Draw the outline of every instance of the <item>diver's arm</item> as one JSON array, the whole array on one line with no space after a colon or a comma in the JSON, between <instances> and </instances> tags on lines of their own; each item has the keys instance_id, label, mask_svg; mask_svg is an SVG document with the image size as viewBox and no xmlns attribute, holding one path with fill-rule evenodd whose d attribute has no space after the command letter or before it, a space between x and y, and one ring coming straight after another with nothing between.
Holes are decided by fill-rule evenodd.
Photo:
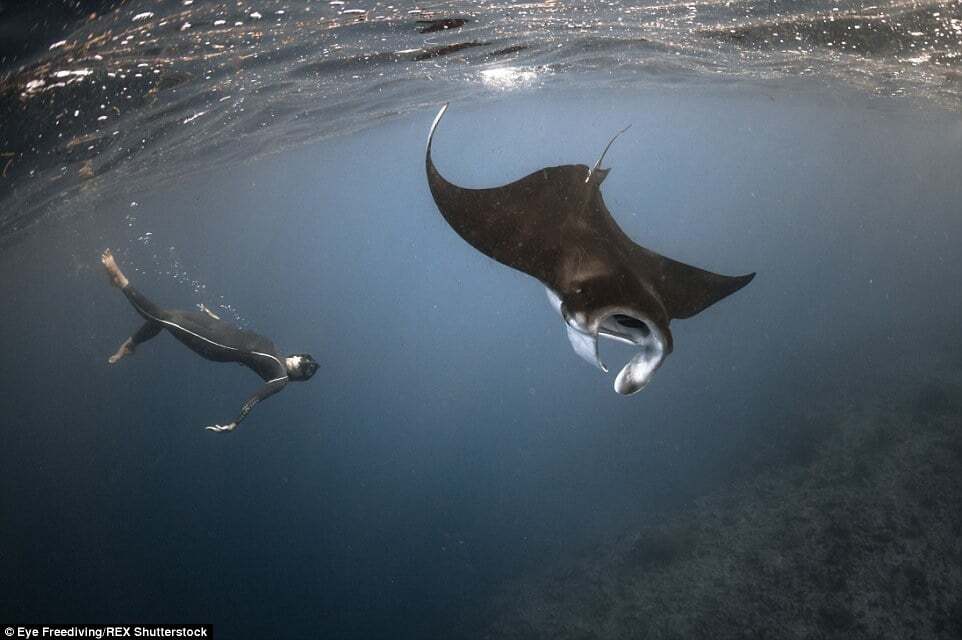
<instances>
[{"instance_id":1,"label":"diver's arm","mask_svg":"<svg viewBox=\"0 0 962 640\"><path fill-rule=\"evenodd\" d=\"M242 407L237 417L233 422L223 425L217 425L207 426L205 429L218 432L231 431L247 416L257 403L281 391L286 385L289 379L287 375L270 381L248 399Z\"/></svg>"}]
</instances>

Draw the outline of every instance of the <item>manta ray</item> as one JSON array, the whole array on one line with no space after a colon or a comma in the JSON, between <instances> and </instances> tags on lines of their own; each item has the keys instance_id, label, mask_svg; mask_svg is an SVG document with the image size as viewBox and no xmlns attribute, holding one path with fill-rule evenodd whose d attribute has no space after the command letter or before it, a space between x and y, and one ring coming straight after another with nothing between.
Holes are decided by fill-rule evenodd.
<instances>
[{"instance_id":1,"label":"manta ray","mask_svg":"<svg viewBox=\"0 0 962 640\"><path fill-rule=\"evenodd\" d=\"M637 346L639 350L616 376L614 390L627 396L643 389L674 346L669 321L689 318L747 285L755 275L729 276L716 274L668 258L635 243L622 231L604 203L600 187L610 170L601 167L604 156L622 130L611 139L594 167L578 164L547 167L503 186L479 189L460 187L443 179L432 159L432 139L448 105L440 109L430 129L426 150L426 173L432 197L446 221L463 240L488 257L539 280L545 286L550 303L565 323L568 340L577 354L604 372L608 372L598 353L598 336Z\"/></svg>"}]
</instances>

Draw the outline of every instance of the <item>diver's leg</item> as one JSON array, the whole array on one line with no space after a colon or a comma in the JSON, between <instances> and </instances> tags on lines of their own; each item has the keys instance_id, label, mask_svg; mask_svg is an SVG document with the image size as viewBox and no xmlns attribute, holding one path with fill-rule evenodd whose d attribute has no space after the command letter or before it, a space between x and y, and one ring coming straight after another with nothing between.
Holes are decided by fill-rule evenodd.
<instances>
[{"instance_id":1,"label":"diver's leg","mask_svg":"<svg viewBox=\"0 0 962 640\"><path fill-rule=\"evenodd\" d=\"M128 286L129 281L117 265L110 249L106 249L101 256L101 261L111 278L111 283L115 286L122 289Z\"/></svg>"},{"instance_id":2,"label":"diver's leg","mask_svg":"<svg viewBox=\"0 0 962 640\"><path fill-rule=\"evenodd\" d=\"M138 345L156 336L164 328L163 321L169 317L169 313L156 305L133 287L120 269L111 251L107 249L102 254L101 261L111 279L111 283L122 290L135 309L147 322L132 336L126 340L108 360L109 364L114 364L124 357L133 353Z\"/></svg>"},{"instance_id":3,"label":"diver's leg","mask_svg":"<svg viewBox=\"0 0 962 640\"><path fill-rule=\"evenodd\" d=\"M149 322L160 323L170 319L171 313L157 305L128 283L127 285L122 288L122 291L136 311Z\"/></svg>"},{"instance_id":4,"label":"diver's leg","mask_svg":"<svg viewBox=\"0 0 962 640\"><path fill-rule=\"evenodd\" d=\"M142 343L153 338L163 329L163 325L157 322L147 321L136 333L125 341L116 352L108 360L108 364L114 364L124 357L133 354L137 346Z\"/></svg>"},{"instance_id":5,"label":"diver's leg","mask_svg":"<svg viewBox=\"0 0 962 640\"><path fill-rule=\"evenodd\" d=\"M108 358L108 364L114 364L124 357L133 353L134 349L132 338L128 338L118 349L113 355Z\"/></svg>"},{"instance_id":6,"label":"diver's leg","mask_svg":"<svg viewBox=\"0 0 962 640\"><path fill-rule=\"evenodd\" d=\"M116 263L111 251L107 248L101 256L101 260L111 279L113 285L120 288L137 312L149 322L161 322L169 319L169 313L155 304L134 288Z\"/></svg>"}]
</instances>

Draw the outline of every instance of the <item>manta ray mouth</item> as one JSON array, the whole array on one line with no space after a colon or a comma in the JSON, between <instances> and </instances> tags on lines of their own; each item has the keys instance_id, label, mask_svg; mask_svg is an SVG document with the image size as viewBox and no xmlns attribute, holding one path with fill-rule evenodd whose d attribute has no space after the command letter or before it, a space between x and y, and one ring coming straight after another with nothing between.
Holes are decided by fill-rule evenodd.
<instances>
[{"instance_id":1,"label":"manta ray mouth","mask_svg":"<svg viewBox=\"0 0 962 640\"><path fill-rule=\"evenodd\" d=\"M625 314L613 314L609 320L614 323L620 328L627 328L633 330L641 331L646 336L650 335L651 331L646 322Z\"/></svg>"},{"instance_id":2,"label":"manta ray mouth","mask_svg":"<svg viewBox=\"0 0 962 640\"><path fill-rule=\"evenodd\" d=\"M605 338L639 347L638 351L621 370L615 378L614 390L621 395L631 395L640 391L647 386L652 376L664 359L667 341L658 326L645 316L622 308L607 309L595 315L595 322L588 322L588 318L577 319L568 315L559 296L546 286L549 302L565 322L569 341L574 351L587 362L607 373L608 369L600 358L598 347L598 337Z\"/></svg>"}]
</instances>

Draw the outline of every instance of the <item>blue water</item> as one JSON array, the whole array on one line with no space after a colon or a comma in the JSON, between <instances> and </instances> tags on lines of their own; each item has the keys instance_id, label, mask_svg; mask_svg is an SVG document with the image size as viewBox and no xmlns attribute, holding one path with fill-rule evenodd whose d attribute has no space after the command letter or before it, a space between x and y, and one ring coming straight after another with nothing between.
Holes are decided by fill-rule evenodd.
<instances>
[{"instance_id":1,"label":"blue water","mask_svg":"<svg viewBox=\"0 0 962 640\"><path fill-rule=\"evenodd\" d=\"M256 112L282 116L242 135L205 116L246 117L211 111L216 95L170 109L154 143L120 150L107 127L94 136L88 157L55 146L17 156L8 173L0 286L3 304L0 484L0 620L49 623L212 622L219 638L476 638L510 608L497 596L524 577L678 513L744 479L806 463L838 422L823 407L860 405L915 392L934 363L952 359L961 331L958 308L962 133L957 113L931 94L895 97L825 73L813 78L766 75L750 64L721 79L699 67L648 76L633 67L635 44L613 43L611 74L597 59L569 77L562 68L580 45L560 31L552 36L567 47L549 73L530 60L504 67L470 60L403 61L420 76L390 87L364 75L360 90L338 74L279 91ZM673 323L675 350L640 396L619 398L606 377L574 356L539 284L480 255L454 234L438 213L424 182L423 143L437 107L446 98L453 102L435 141L435 161L447 178L469 187L500 185L546 165L594 162L610 135L631 124L606 157L605 200L620 225L636 242L673 258L723 273L759 272L751 286L690 320ZM232 322L270 336L284 352L311 352L322 366L315 378L262 403L233 434L211 434L203 426L229 420L259 381L245 369L202 361L165 334L112 368L105 360L140 322L102 272L98 254L109 246L136 286L164 306L186 309L204 303ZM148 103L126 116L117 138L132 140L151 130L162 104ZM331 109L324 135L309 132L319 115L299 117L303 99ZM551 56L544 33L525 30L530 55ZM630 350L605 344L603 354L614 370L630 357ZM597 621L588 637L617 637ZM14 102L41 114L58 105ZM368 97L336 104L338 90ZM309 40L297 42L302 57L317 54ZM196 2L191 11L216 11L220 4ZM220 72L224 82L257 69ZM549 637L534 626L517 637ZM142 6L123 7L125 25ZM676 56L656 51L660 69ZM574 578L560 599L581 589ZM95 176L77 174L89 159Z\"/></svg>"}]
</instances>

